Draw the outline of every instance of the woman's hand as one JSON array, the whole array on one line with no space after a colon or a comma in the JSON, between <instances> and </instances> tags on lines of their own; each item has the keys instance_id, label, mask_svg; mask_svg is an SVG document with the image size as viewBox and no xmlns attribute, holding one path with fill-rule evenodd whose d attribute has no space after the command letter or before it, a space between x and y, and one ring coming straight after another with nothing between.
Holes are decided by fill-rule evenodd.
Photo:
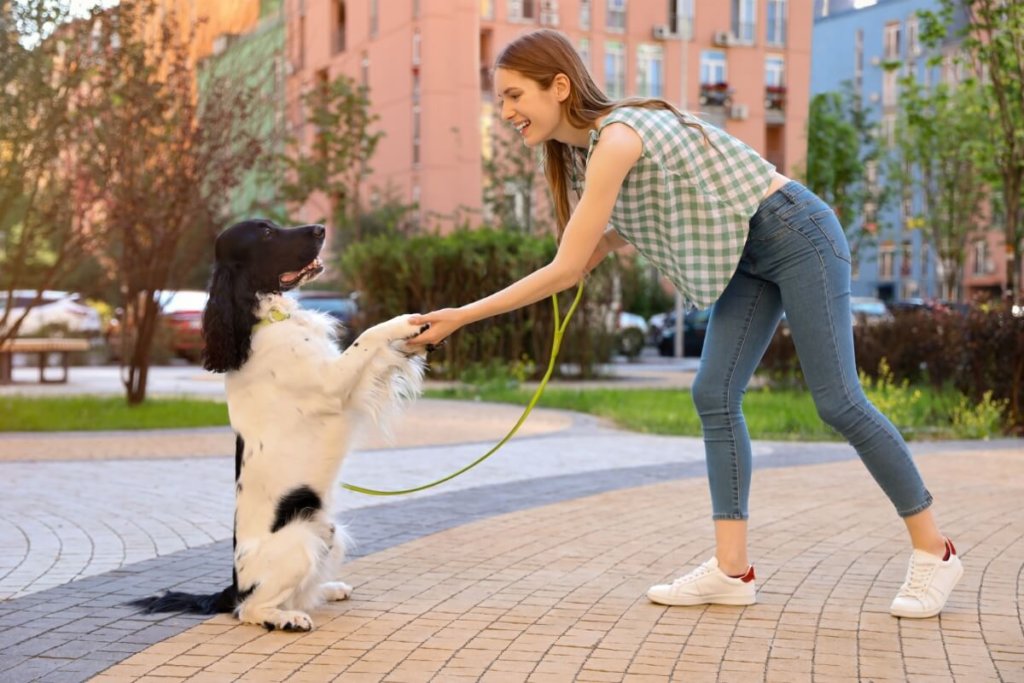
<instances>
[{"instance_id":1,"label":"woman's hand","mask_svg":"<svg viewBox=\"0 0 1024 683\"><path fill-rule=\"evenodd\" d=\"M417 325L429 324L429 328L415 337L407 341L408 344L427 346L430 351L432 347L440 345L448 336L466 324L458 308L446 308L424 314L414 316L410 319L410 323Z\"/></svg>"}]
</instances>

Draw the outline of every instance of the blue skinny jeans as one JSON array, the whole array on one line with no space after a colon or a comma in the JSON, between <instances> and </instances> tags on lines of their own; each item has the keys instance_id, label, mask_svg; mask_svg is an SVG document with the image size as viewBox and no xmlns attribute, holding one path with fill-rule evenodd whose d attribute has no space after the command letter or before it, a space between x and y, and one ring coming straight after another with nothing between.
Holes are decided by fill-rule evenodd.
<instances>
[{"instance_id":1,"label":"blue skinny jeans","mask_svg":"<svg viewBox=\"0 0 1024 683\"><path fill-rule=\"evenodd\" d=\"M785 311L800 364L820 417L848 440L903 518L924 511L932 501L901 434L867 399L860 385L855 362L850 304L851 254L842 227L831 208L809 190L793 180L764 200L750 221L749 236L736 272L711 312L699 370L692 389L693 400L702 423L714 520L747 520L752 461L750 438L741 408L744 393Z\"/></svg>"}]
</instances>

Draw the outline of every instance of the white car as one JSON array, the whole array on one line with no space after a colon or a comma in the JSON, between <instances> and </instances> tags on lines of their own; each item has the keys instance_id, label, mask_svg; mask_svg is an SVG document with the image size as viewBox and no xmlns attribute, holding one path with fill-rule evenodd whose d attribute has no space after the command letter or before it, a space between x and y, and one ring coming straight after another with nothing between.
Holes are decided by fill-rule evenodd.
<instances>
[{"instance_id":1,"label":"white car","mask_svg":"<svg viewBox=\"0 0 1024 683\"><path fill-rule=\"evenodd\" d=\"M84 304L77 293L54 290L44 290L40 299L28 312L18 331L19 337L48 336L63 334L99 335L102 327L100 314L94 309ZM10 302L10 312L2 328L7 329L22 316L26 307L36 298L36 290L14 290ZM0 292L0 319L2 319L8 300L5 292Z\"/></svg>"}]
</instances>

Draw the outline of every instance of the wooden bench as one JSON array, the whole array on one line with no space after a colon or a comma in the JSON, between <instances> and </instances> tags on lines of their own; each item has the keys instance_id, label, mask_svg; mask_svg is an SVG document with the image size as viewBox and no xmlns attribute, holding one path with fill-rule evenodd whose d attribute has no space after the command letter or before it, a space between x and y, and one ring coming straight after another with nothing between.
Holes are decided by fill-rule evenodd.
<instances>
[{"instance_id":1,"label":"wooden bench","mask_svg":"<svg viewBox=\"0 0 1024 683\"><path fill-rule=\"evenodd\" d=\"M70 353L87 351L90 347L87 339L59 338L16 338L0 343L0 384L10 384L13 380L13 354L17 353L32 354L38 354L39 383L67 383ZM57 379L47 379L45 372L48 355L58 353L61 359L62 375Z\"/></svg>"}]
</instances>

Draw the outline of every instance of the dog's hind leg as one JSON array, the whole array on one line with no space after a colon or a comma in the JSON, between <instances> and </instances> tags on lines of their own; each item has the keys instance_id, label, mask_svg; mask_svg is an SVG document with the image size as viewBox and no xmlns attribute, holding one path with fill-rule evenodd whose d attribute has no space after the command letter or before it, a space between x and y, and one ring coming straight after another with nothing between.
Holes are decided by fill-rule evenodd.
<instances>
[{"instance_id":1,"label":"dog's hind leg","mask_svg":"<svg viewBox=\"0 0 1024 683\"><path fill-rule=\"evenodd\" d=\"M340 601L348 599L351 595L353 590L351 586L341 581L332 581L321 584L321 590L323 599L327 601Z\"/></svg>"},{"instance_id":2,"label":"dog's hind leg","mask_svg":"<svg viewBox=\"0 0 1024 683\"><path fill-rule=\"evenodd\" d=\"M321 540L312 536L302 523L289 524L262 540L257 549L248 554L244 569L239 572L240 579L247 585L255 585L253 591L239 606L237 614L240 621L264 626L270 630L307 631L313 629L313 620L305 611L290 608L303 605L295 605L295 599L316 568L319 553L324 546Z\"/></svg>"}]
</instances>

